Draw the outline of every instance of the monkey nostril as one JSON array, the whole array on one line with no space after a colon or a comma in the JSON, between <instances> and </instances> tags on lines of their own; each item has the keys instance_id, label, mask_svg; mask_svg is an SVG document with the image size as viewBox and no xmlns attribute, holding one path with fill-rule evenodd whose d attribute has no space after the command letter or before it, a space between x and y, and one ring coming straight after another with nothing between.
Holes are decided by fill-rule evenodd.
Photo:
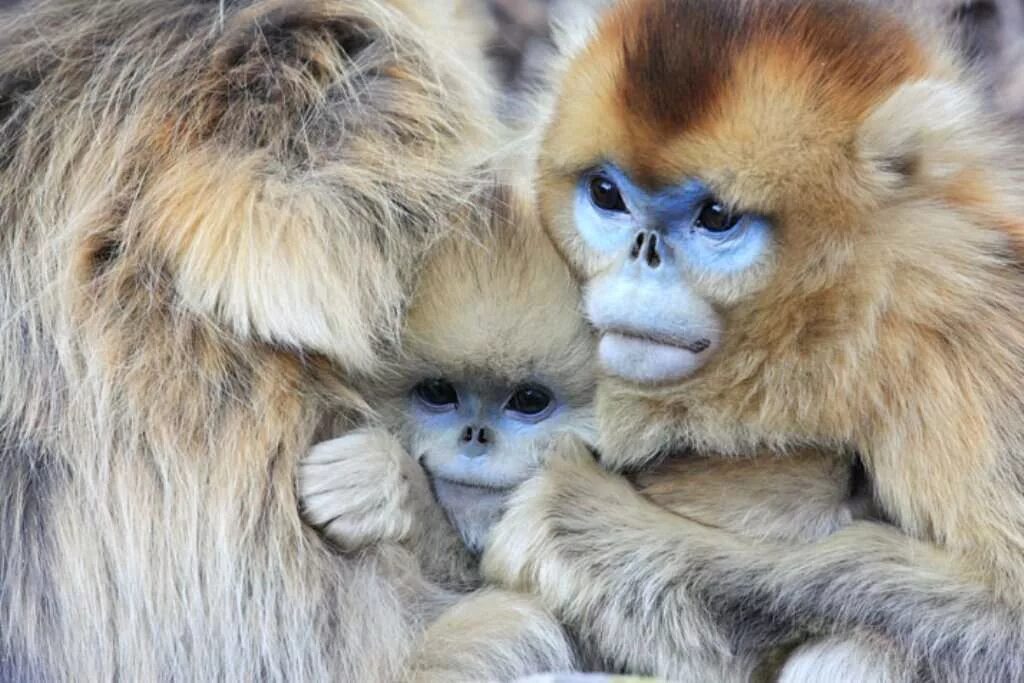
<instances>
[{"instance_id":1,"label":"monkey nostril","mask_svg":"<svg viewBox=\"0 0 1024 683\"><path fill-rule=\"evenodd\" d=\"M461 435L461 440L464 442L469 442L473 440L473 427L466 427L463 431Z\"/></svg>"},{"instance_id":2,"label":"monkey nostril","mask_svg":"<svg viewBox=\"0 0 1024 683\"><path fill-rule=\"evenodd\" d=\"M647 243L645 258L648 265L652 268L657 268L661 263L661 257L658 250L658 235L653 233Z\"/></svg>"},{"instance_id":3,"label":"monkey nostril","mask_svg":"<svg viewBox=\"0 0 1024 683\"><path fill-rule=\"evenodd\" d=\"M644 230L637 234L630 248L630 258L635 261L643 258L644 262L652 269L658 268L662 262L662 257L659 247L659 239L658 234L652 231Z\"/></svg>"},{"instance_id":4,"label":"monkey nostril","mask_svg":"<svg viewBox=\"0 0 1024 683\"><path fill-rule=\"evenodd\" d=\"M482 444L487 444L491 441L491 437L490 433L488 429L483 427L478 430L477 441Z\"/></svg>"},{"instance_id":5,"label":"monkey nostril","mask_svg":"<svg viewBox=\"0 0 1024 683\"><path fill-rule=\"evenodd\" d=\"M639 256L643 247L646 235L642 232L638 233L631 248L630 255L631 259L637 259Z\"/></svg>"}]
</instances>

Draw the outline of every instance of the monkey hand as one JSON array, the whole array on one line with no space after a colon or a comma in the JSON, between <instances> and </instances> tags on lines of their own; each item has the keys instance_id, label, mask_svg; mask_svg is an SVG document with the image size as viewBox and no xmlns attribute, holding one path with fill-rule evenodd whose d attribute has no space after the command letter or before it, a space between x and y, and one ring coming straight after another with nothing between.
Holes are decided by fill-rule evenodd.
<instances>
[{"instance_id":1,"label":"monkey hand","mask_svg":"<svg viewBox=\"0 0 1024 683\"><path fill-rule=\"evenodd\" d=\"M407 453L395 437L383 430L366 428L336 439L316 444L299 464L297 486L301 509L306 520L346 551L354 551L381 542L402 542L409 537L416 518L415 498L423 489L429 493L429 485L422 470Z\"/></svg>"},{"instance_id":2,"label":"monkey hand","mask_svg":"<svg viewBox=\"0 0 1024 683\"><path fill-rule=\"evenodd\" d=\"M506 513L494 528L482 560L482 568L487 579L515 590L539 594L547 607L556 611L573 599L576 592L575 582L565 580L570 576L583 576L573 564L592 551L598 553L609 537L608 531L615 528L611 521L604 521L608 505L617 507L635 497L639 504L649 506L623 477L605 471L595 461L586 445L578 437L562 436L554 443L546 465L513 494Z\"/></svg>"}]
</instances>

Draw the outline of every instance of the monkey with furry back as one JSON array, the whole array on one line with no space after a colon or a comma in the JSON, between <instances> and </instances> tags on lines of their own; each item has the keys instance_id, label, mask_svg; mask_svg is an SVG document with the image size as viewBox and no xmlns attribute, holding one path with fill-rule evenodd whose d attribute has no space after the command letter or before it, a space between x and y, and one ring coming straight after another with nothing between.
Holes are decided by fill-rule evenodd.
<instances>
[{"instance_id":1,"label":"monkey with furry back","mask_svg":"<svg viewBox=\"0 0 1024 683\"><path fill-rule=\"evenodd\" d=\"M595 336L579 310L580 291L528 205L498 194L495 216L508 212L480 241L453 240L440 247L425 271L410 306L402 340L406 356L394 380L363 389L363 396L382 413L379 428L359 430L315 446L300 466L298 489L307 518L343 549L352 553L382 542L404 544L415 553L426 573L456 590L471 590L480 584L476 559L513 488L528 478L560 439L574 437L588 444L595 440L592 399L597 376ZM736 461L689 459L636 475L643 494L669 509L752 538L807 542L822 538L870 512L856 488L851 465L810 451L793 457ZM493 648L493 641L511 627L525 646L548 648L562 634L551 630L548 613L526 599L492 590L469 597L428 631L414 665L421 679L464 680L474 657ZM710 648L698 655L719 662L719 670L750 673L762 663L760 654L738 661ZM601 666L600 659L580 665Z\"/></svg>"},{"instance_id":2,"label":"monkey with furry back","mask_svg":"<svg viewBox=\"0 0 1024 683\"><path fill-rule=\"evenodd\" d=\"M668 451L691 449L712 457L809 446L833 453L859 452L881 508L898 528L860 522L812 544L754 543L652 505L622 479L581 458L568 465L558 458L515 495L484 556L484 573L506 585L535 592L591 648L627 668L683 678L701 675L684 658L709 621L723 651L742 653L775 645L795 632L863 634L864 640L828 640L798 653L788 679L870 679L864 667L895 662L890 679L1001 681L1024 679L1024 403L1024 303L1021 150L985 112L974 84L936 32L914 16L841 0L625 0L598 22L569 64L541 147L540 172L544 223L584 285L586 314L600 332L599 358L612 378L598 387L601 460L612 470L639 466Z\"/></svg>"},{"instance_id":3,"label":"monkey with furry back","mask_svg":"<svg viewBox=\"0 0 1024 683\"><path fill-rule=\"evenodd\" d=\"M491 98L475 43L480 33L454 2L323 0L209 2L204 0L39 0L0 13L0 342L4 351L0 413L0 680L98 680L394 680L402 674L413 641L457 595L421 572L408 551L393 545L342 558L300 521L294 489L295 463L324 433L358 424L367 408L351 387L389 360L417 271L441 236L486 222L475 216L477 149L492 148Z\"/></svg>"}]
</instances>

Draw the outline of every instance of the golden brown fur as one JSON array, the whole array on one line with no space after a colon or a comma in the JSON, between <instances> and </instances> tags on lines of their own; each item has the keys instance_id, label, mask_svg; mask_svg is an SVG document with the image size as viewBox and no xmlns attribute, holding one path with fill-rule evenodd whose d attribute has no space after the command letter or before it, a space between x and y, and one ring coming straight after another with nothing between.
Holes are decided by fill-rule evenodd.
<instances>
[{"instance_id":1,"label":"golden brown fur","mask_svg":"<svg viewBox=\"0 0 1024 683\"><path fill-rule=\"evenodd\" d=\"M1024 409L1018 395L1024 379L1021 151L982 109L982 98L939 37L885 12L838 1L759 0L727 2L634 0L612 13L571 65L541 152L540 173L545 223L582 279L589 283L605 268L574 227L572 195L581 173L609 159L651 190L697 176L728 205L769 217L774 228L767 258L759 267L724 280L706 276L687 283L721 318L722 345L694 375L658 386L609 381L598 392L603 461L613 468L636 467L677 448L731 456L812 447L827 452L861 454L882 508L900 530L862 522L811 545L757 542L668 513L636 495L626 483L587 464L556 465L526 488L500 526L484 563L491 576L534 591L590 645L624 667L685 677L696 671L684 655L707 634L708 620L722 629L721 651L736 655L785 642L796 634L862 631L882 660L897 659L893 679L917 674L941 680L1016 680L1024 675L1024 493L1021 488ZM689 26L703 27L700 39L721 60L716 81L682 86L665 70L648 69L650 105L625 106L621 95L645 49L672 52ZM887 37L884 44L842 38L851 25ZM682 89L701 100L699 117L671 98ZM849 656L851 645L834 649L834 663ZM680 125L663 125L676 111Z\"/></svg>"},{"instance_id":2,"label":"golden brown fur","mask_svg":"<svg viewBox=\"0 0 1024 683\"><path fill-rule=\"evenodd\" d=\"M720 459L693 456L669 458L632 476L634 484L651 501L676 513L705 524L757 539L809 542L820 540L858 519L877 517L877 512L872 506L857 465L846 458L833 458L816 451L806 450L781 458L768 454L752 459Z\"/></svg>"},{"instance_id":3,"label":"golden brown fur","mask_svg":"<svg viewBox=\"0 0 1024 683\"><path fill-rule=\"evenodd\" d=\"M493 125L473 26L447 2L118 0L40 0L0 13L0 337L4 353L0 426L0 680L391 680L398 675L416 634L452 599L448 592L422 575L403 548L383 547L342 559L299 522L293 466L330 421L353 426L365 405L349 388L354 376L374 374L389 357L417 271L438 237L480 223L453 220L475 197L476 150L489 148Z\"/></svg>"}]
</instances>

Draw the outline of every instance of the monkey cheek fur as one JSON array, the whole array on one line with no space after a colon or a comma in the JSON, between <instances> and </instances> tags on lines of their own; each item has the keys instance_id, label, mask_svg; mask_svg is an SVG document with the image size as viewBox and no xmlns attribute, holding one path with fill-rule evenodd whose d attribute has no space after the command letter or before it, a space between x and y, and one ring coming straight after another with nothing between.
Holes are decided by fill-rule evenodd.
<instances>
[{"instance_id":1,"label":"monkey cheek fur","mask_svg":"<svg viewBox=\"0 0 1024 683\"><path fill-rule=\"evenodd\" d=\"M599 346L599 360L605 371L620 378L644 384L657 384L684 380L700 369L714 353L715 343L699 350L669 344L625 334L609 332L602 336Z\"/></svg>"}]
</instances>

